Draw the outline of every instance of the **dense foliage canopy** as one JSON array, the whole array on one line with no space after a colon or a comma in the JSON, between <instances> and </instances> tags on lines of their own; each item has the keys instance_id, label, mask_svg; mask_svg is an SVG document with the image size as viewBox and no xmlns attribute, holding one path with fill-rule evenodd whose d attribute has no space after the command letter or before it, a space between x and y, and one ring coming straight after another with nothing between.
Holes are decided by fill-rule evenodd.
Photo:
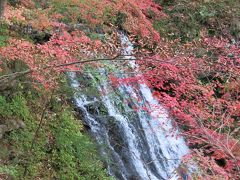
<instances>
[{"instance_id":1,"label":"dense foliage canopy","mask_svg":"<svg viewBox=\"0 0 240 180\"><path fill-rule=\"evenodd\" d=\"M198 163L199 169L198 176L205 178L213 178L218 179L222 178L239 179L240 169L240 133L239 129L240 115L240 60L239 37L239 21L238 2L233 0L229 1L204 1L126 0L113 1L109 0L43 0L39 1L29 0L9 0L5 4L1 24L0 35L0 85L4 83L10 85L24 75L30 75L29 80L33 83L35 88L43 87L48 90L56 88L59 83L59 76L63 71L82 71L82 64L77 62L104 57L111 58L119 55L119 43L117 39L117 30L121 29L128 33L135 46L135 55L143 76L153 90L155 95L167 108L181 130L191 148L191 154L185 159L192 158ZM91 62L93 66L103 66L99 62ZM15 65L19 61L23 64L16 70ZM132 83L127 79L121 79L121 82ZM115 83L120 80L113 79ZM104 37L99 34L105 33Z\"/></svg>"}]
</instances>

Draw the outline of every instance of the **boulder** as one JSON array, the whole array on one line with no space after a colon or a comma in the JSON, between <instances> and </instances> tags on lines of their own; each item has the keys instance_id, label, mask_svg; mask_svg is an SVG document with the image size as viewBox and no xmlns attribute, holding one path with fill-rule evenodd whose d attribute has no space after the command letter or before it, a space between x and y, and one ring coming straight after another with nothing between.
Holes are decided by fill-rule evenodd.
<instances>
[{"instance_id":1,"label":"boulder","mask_svg":"<svg viewBox=\"0 0 240 180\"><path fill-rule=\"evenodd\" d=\"M4 134L7 130L7 126L5 125L0 125L0 138L1 140Z\"/></svg>"},{"instance_id":2,"label":"boulder","mask_svg":"<svg viewBox=\"0 0 240 180\"><path fill-rule=\"evenodd\" d=\"M1 121L0 124L0 138L1 140L6 132L10 132L18 129L22 129L26 127L24 126L26 126L24 122L20 120L3 120L5 121Z\"/></svg>"}]
</instances>

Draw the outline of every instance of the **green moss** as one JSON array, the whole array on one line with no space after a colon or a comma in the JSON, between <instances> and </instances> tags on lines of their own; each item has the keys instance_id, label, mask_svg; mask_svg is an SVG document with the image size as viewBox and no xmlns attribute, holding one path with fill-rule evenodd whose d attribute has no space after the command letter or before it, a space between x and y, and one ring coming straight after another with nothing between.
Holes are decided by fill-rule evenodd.
<instances>
[{"instance_id":1,"label":"green moss","mask_svg":"<svg viewBox=\"0 0 240 180\"><path fill-rule=\"evenodd\" d=\"M0 160L4 160L4 164L0 162L0 174L15 179L34 179L38 178L45 179L87 179L85 180L94 179L111 179L107 174L102 163L99 158L97 149L95 144L84 132L83 127L80 121L74 118L72 109L62 101L59 100L59 94L55 94L49 104L47 109L44 114L43 118L43 122L40 127L39 131L35 135L44 107L44 100L47 96L44 92L38 97L35 92L29 93L24 93L18 92L13 95L8 97L0 96L0 119L14 119L22 120L26 126L25 128L12 131L8 134L5 134L3 141L0 142L1 147L5 150L1 152Z\"/></svg>"},{"instance_id":2,"label":"green moss","mask_svg":"<svg viewBox=\"0 0 240 180\"><path fill-rule=\"evenodd\" d=\"M111 6L107 6L104 10L103 15L104 22L107 24L113 24L120 28L120 30L125 22L126 22L127 16L126 14L119 11L116 15L112 15L115 13L113 13L114 9L113 10Z\"/></svg>"},{"instance_id":3,"label":"green moss","mask_svg":"<svg viewBox=\"0 0 240 180\"><path fill-rule=\"evenodd\" d=\"M185 0L179 1L173 0L169 1L161 0L157 0L155 1L163 6L163 11L170 17L163 19L154 21L154 28L164 37L171 39L180 39L182 43L200 38L200 30L206 29L209 36L232 36L236 38L239 36L239 28L234 21L234 19L238 19L239 15L239 3L235 0L223 0L215 2L216 1L193 1Z\"/></svg>"},{"instance_id":4,"label":"green moss","mask_svg":"<svg viewBox=\"0 0 240 180\"><path fill-rule=\"evenodd\" d=\"M69 1L65 0L50 0L52 7L52 12L50 13L58 13L64 16L63 17L61 20L61 22L68 24L71 23L75 24L78 23L86 23L86 21L85 20L81 18L80 11L80 9L79 4L84 3L84 0L78 0L78 2L74 3L76 2L69 3Z\"/></svg>"},{"instance_id":5,"label":"green moss","mask_svg":"<svg viewBox=\"0 0 240 180\"><path fill-rule=\"evenodd\" d=\"M102 37L97 33L92 32L87 34L90 39L93 40L103 40L103 37Z\"/></svg>"},{"instance_id":6,"label":"green moss","mask_svg":"<svg viewBox=\"0 0 240 180\"><path fill-rule=\"evenodd\" d=\"M8 25L6 23L2 22L0 22L0 47L6 46L7 41L9 37L8 32Z\"/></svg>"},{"instance_id":7,"label":"green moss","mask_svg":"<svg viewBox=\"0 0 240 180\"><path fill-rule=\"evenodd\" d=\"M4 96L0 96L0 117L3 118L9 118L13 116L15 116L17 118L24 120L28 119L30 115L29 111L26 105L26 100L20 95L16 95L9 101L11 102L7 101L7 100Z\"/></svg>"},{"instance_id":8,"label":"green moss","mask_svg":"<svg viewBox=\"0 0 240 180\"><path fill-rule=\"evenodd\" d=\"M68 110L64 110L60 115L60 116L55 118L51 123L51 127L53 130L53 134L56 138L56 141L52 156L53 162L58 168L58 172L60 179L108 179L105 171L101 168L103 167L101 161L98 159L95 145L91 142L89 138L81 133L80 131L82 128L79 122L76 122ZM66 170L71 168L71 171Z\"/></svg>"}]
</instances>

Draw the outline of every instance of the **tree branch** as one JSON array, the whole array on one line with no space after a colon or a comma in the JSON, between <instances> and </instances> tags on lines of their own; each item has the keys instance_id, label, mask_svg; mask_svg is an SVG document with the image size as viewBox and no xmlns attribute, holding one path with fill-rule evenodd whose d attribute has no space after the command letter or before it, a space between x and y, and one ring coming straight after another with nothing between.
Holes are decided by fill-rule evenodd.
<instances>
[{"instance_id":1,"label":"tree branch","mask_svg":"<svg viewBox=\"0 0 240 180\"><path fill-rule=\"evenodd\" d=\"M42 68L36 69L28 69L26 70L13 73L1 76L0 79L0 86L2 83L6 83L6 79L7 81L11 80L15 80L15 79L27 74L31 73L35 71L44 70L53 68L57 68L69 66L78 64L82 64L86 63L104 61L146 61L146 59L151 59L159 62L173 64L173 61L169 61L156 59L153 59L150 57L143 57L133 58L133 55L118 55L112 58L107 58L93 59L89 59L81 61L77 61L66 63L53 65L49 65ZM123 58L125 57L131 57L129 58ZM124 57L122 58L117 58L119 57ZM12 79L9 79L10 78Z\"/></svg>"}]
</instances>

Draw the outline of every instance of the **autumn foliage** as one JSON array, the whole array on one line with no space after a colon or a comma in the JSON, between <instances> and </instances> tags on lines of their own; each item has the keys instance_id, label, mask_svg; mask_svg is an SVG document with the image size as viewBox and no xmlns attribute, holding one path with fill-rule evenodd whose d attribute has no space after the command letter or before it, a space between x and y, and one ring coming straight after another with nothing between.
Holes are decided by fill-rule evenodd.
<instances>
[{"instance_id":1,"label":"autumn foliage","mask_svg":"<svg viewBox=\"0 0 240 180\"><path fill-rule=\"evenodd\" d=\"M48 88L56 86L58 75L63 72L71 70L76 71L81 70L82 65L60 66L58 65L65 64L91 58L116 56L119 52L116 37L117 27L125 30L131 37L137 48L136 53L137 61L143 73L142 75L153 90L154 94L169 111L176 122L191 149L191 157L197 162L203 177L213 178L239 179L240 165L239 123L240 117L240 50L237 43L230 43L227 39L203 36L198 40L182 44L177 41L162 41L152 25L154 18L159 20L166 15L162 11L162 7L150 0L127 0L115 1L105 0L101 1L95 0L88 0L84 3L79 0L53 0L51 5L43 9L37 9L31 10L34 6L28 7L24 0L18 7L6 6L4 15L6 23L14 24L16 20L23 25L30 23L32 27L41 31L46 30L51 31L51 37L48 42L41 44L31 42L27 39L16 37L9 38L7 46L0 48L1 63L20 60L26 63L34 80ZM92 28L102 26L107 38L103 41L96 39L90 39L82 29L68 29L73 24L78 24L82 21ZM132 83L125 79L121 79L122 82ZM120 80L112 77L115 83ZM139 77L131 80L132 81L138 80ZM58 7L63 7L64 11ZM68 23L64 22L68 18Z\"/></svg>"},{"instance_id":2,"label":"autumn foliage","mask_svg":"<svg viewBox=\"0 0 240 180\"><path fill-rule=\"evenodd\" d=\"M205 171L211 170L211 173L228 178L236 178L239 173L240 158L239 154L240 146L237 139L239 138L238 130L239 124L239 109L240 105L239 96L240 91L239 82L240 63L239 54L239 47L235 44L229 44L225 39L205 38L182 49L186 53L178 55L172 55L168 54L163 57L155 56L142 63L143 69L147 67L152 69L145 72L144 76L152 87L156 96L169 110L171 114L176 120L178 126L183 130L182 132L187 138L188 144L192 149L195 157ZM201 48L206 51L200 57L196 56L197 51Z\"/></svg>"}]
</instances>

